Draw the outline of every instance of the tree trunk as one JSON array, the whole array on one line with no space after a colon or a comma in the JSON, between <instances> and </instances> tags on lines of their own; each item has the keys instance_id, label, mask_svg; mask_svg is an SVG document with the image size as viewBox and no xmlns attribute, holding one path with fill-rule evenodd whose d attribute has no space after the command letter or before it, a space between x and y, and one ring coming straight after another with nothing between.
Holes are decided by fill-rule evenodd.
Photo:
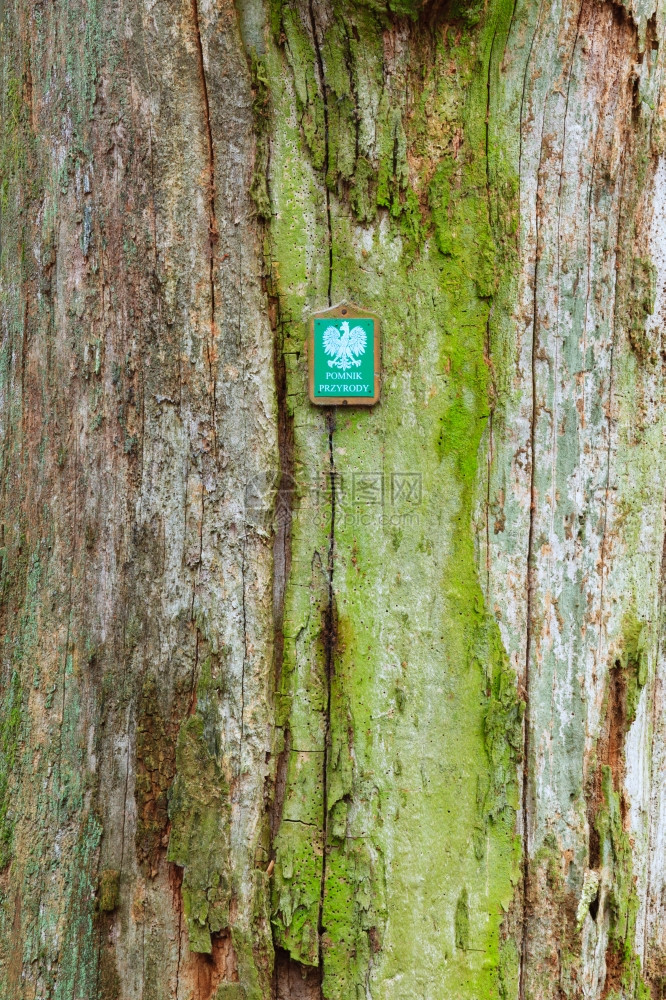
<instances>
[{"instance_id":1,"label":"tree trunk","mask_svg":"<svg viewBox=\"0 0 666 1000\"><path fill-rule=\"evenodd\" d=\"M2 478L0 489L0 996L9 1000L490 1000L663 998L666 991L666 763L664 613L666 146L662 92L664 11L649 0L444 0L6 0L1 5L0 265ZM381 402L373 408L313 407L307 393L307 317L344 300L379 314L383 329Z\"/></svg>"}]
</instances>

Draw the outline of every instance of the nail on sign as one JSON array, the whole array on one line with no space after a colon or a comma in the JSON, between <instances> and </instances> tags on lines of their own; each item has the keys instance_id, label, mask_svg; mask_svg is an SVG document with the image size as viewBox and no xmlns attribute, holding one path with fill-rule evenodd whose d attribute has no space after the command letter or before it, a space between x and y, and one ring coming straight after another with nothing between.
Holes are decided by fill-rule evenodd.
<instances>
[{"instance_id":1,"label":"nail on sign","mask_svg":"<svg viewBox=\"0 0 666 1000\"><path fill-rule=\"evenodd\" d=\"M328 310L314 314L310 321L309 356L309 392L311 401L316 405L374 405L380 398L380 325L378 316L350 304L344 303Z\"/></svg>"}]
</instances>

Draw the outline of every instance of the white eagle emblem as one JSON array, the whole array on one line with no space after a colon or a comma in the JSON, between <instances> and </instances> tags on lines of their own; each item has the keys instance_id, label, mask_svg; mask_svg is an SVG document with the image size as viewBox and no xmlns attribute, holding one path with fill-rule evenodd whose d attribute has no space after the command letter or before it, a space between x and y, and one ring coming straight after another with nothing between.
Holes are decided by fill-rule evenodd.
<instances>
[{"instance_id":1,"label":"white eagle emblem","mask_svg":"<svg viewBox=\"0 0 666 1000\"><path fill-rule=\"evenodd\" d=\"M323 345L326 354L333 357L328 362L329 367L334 367L345 370L353 366L358 367L361 363L360 359L365 352L367 343L366 331L360 326L355 326L350 330L348 321L342 321L340 325L341 330L334 326L327 327L323 334Z\"/></svg>"}]
</instances>

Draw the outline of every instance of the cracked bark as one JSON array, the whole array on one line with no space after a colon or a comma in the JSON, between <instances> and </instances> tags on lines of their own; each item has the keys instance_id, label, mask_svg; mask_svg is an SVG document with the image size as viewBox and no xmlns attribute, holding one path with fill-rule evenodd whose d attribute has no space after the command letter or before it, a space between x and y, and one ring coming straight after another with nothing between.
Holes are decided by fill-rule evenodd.
<instances>
[{"instance_id":1,"label":"cracked bark","mask_svg":"<svg viewBox=\"0 0 666 1000\"><path fill-rule=\"evenodd\" d=\"M462 1000L661 997L666 970L663 592L664 512L664 356L666 174L663 138L663 11L633 2L439 4L302 0L265 9L257 2L14 2L1 8L0 283L0 995L11 1000L320 1000L401 1000L454 995ZM305 322L310 313L345 298L377 311L385 334L382 403L368 412L315 410L306 400Z\"/></svg>"},{"instance_id":2,"label":"cracked bark","mask_svg":"<svg viewBox=\"0 0 666 1000\"><path fill-rule=\"evenodd\" d=\"M336 623L335 588L335 526L336 504L336 471L334 453L334 436L336 420L335 410L326 413L326 425L328 433L329 465L328 471L331 497L329 534L327 560L328 590L328 602L326 606L324 623L325 637L326 708L325 715L323 770L323 856L318 926L319 938L319 968L323 971L323 936L326 932L324 910L326 895L327 857L329 830L329 772L331 749L331 722L332 688L334 681L337 630Z\"/></svg>"},{"instance_id":3,"label":"cracked bark","mask_svg":"<svg viewBox=\"0 0 666 1000\"><path fill-rule=\"evenodd\" d=\"M333 235L331 219L331 211L330 194L328 185L329 159L329 118L327 85L320 45L318 28L315 13L315 0L309 0L308 10L316 60L319 86L323 103L324 127L324 164L323 168L324 180L324 193L326 208L326 216L328 239L328 265L329 269L327 293L328 305L332 306L333 260Z\"/></svg>"},{"instance_id":4,"label":"cracked bark","mask_svg":"<svg viewBox=\"0 0 666 1000\"><path fill-rule=\"evenodd\" d=\"M207 349L212 401L212 424L214 449L217 450L216 381L213 370L212 355L214 349L215 339L215 249L219 234L216 217L216 182L215 159L208 89L199 17L198 0L191 0L196 42L197 53L204 107L205 125L208 146L209 196L209 228L210 250L209 275L211 311L210 328L210 340Z\"/></svg>"}]
</instances>

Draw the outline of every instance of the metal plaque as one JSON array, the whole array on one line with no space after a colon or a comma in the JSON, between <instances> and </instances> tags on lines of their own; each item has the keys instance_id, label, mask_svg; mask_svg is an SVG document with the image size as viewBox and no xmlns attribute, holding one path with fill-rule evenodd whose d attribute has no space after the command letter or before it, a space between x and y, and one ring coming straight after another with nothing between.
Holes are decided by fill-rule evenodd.
<instances>
[{"instance_id":1,"label":"metal plaque","mask_svg":"<svg viewBox=\"0 0 666 1000\"><path fill-rule=\"evenodd\" d=\"M309 396L314 405L373 405L378 402L380 393L380 322L377 316L352 304L345 303L315 314L310 318L309 358Z\"/></svg>"}]
</instances>

